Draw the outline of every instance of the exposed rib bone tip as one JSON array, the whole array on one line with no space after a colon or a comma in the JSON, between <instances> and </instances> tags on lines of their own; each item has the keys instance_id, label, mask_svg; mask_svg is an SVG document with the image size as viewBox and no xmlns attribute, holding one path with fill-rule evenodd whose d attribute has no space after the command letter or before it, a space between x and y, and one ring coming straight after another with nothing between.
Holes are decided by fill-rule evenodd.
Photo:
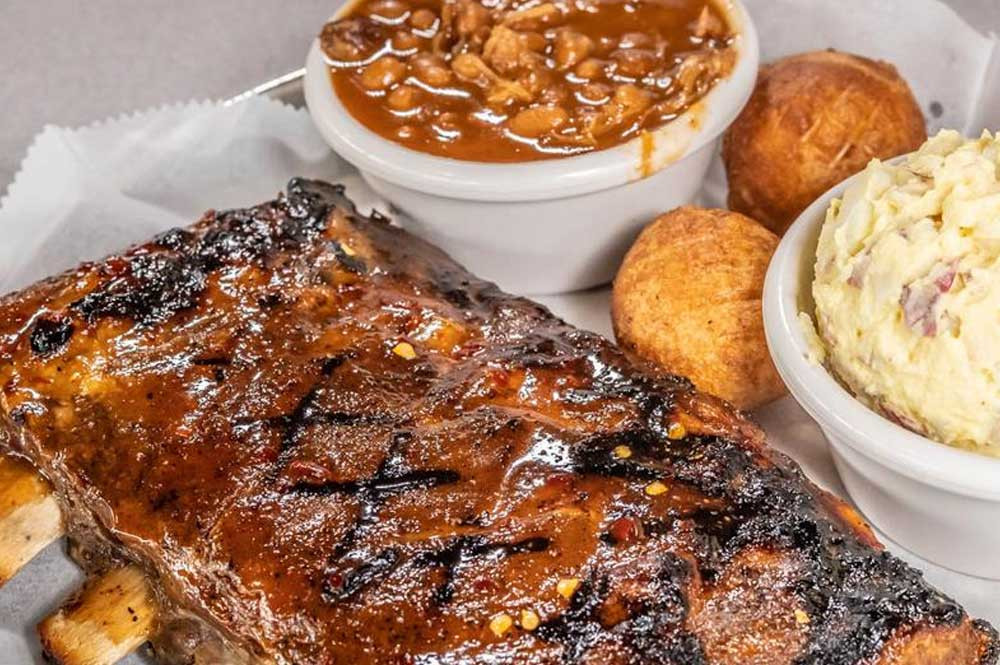
<instances>
[{"instance_id":1,"label":"exposed rib bone tip","mask_svg":"<svg viewBox=\"0 0 1000 665\"><path fill-rule=\"evenodd\" d=\"M47 545L62 536L63 528L60 509L46 482L26 463L0 455L0 586L16 575L19 570Z\"/></svg>"},{"instance_id":2,"label":"exposed rib bone tip","mask_svg":"<svg viewBox=\"0 0 1000 665\"><path fill-rule=\"evenodd\" d=\"M149 586L143 573L136 567L126 567L113 570L101 577L90 581L79 594L72 599L59 611L42 621L38 629L45 652L53 661L62 665L112 665L147 641L156 622L157 610Z\"/></svg>"}]
</instances>

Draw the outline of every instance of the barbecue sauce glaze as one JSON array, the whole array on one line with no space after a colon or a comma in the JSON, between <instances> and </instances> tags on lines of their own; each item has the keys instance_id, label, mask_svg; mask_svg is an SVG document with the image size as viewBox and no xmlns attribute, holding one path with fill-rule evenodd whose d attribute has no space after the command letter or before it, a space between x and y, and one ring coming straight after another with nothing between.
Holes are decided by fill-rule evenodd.
<instances>
[{"instance_id":1,"label":"barbecue sauce glaze","mask_svg":"<svg viewBox=\"0 0 1000 665\"><path fill-rule=\"evenodd\" d=\"M281 663L859 663L885 652L915 629L940 631L956 662L988 662L993 635L882 548L854 512L807 481L790 461L766 447L759 429L724 404L696 393L685 379L640 370L598 335L572 328L532 302L504 294L382 218L360 216L338 186L293 179L286 194L251 209L210 212L190 230L174 230L121 255L87 265L0 301L0 446L28 458L50 478L77 516L76 536L104 545L85 547L80 560L92 569L124 558L144 565L158 585L164 606L161 651L183 649L169 631L198 617L224 637L227 647Z\"/></svg>"}]
</instances>

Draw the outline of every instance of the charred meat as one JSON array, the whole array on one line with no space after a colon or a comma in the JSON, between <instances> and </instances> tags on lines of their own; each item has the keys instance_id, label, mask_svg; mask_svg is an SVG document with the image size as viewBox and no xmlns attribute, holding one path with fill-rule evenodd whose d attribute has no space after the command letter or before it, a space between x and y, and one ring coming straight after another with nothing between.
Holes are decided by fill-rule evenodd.
<instances>
[{"instance_id":1,"label":"charred meat","mask_svg":"<svg viewBox=\"0 0 1000 665\"><path fill-rule=\"evenodd\" d=\"M249 209L209 212L196 225L0 299L0 449L28 461L51 483L64 514L74 557L91 573L126 564L144 572L160 607L151 642L163 662L323 663L786 664L983 664L996 662L996 634L883 549L851 508L811 484L791 461L768 448L758 427L723 403L694 391L688 381L635 367L609 341L561 322L540 306L478 280L438 251L377 217L362 217L337 186L295 179L278 199Z\"/></svg>"}]
</instances>

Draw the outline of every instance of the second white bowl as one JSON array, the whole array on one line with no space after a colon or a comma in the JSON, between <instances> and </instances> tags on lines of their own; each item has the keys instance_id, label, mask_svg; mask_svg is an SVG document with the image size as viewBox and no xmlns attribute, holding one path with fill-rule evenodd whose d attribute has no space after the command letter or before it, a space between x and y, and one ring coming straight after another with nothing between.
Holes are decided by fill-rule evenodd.
<instances>
[{"instance_id":1,"label":"second white bowl","mask_svg":"<svg viewBox=\"0 0 1000 665\"><path fill-rule=\"evenodd\" d=\"M662 212L692 201L699 191L721 135L746 103L755 83L759 61L758 35L741 0L730 0L725 9L736 34L737 63L732 73L682 116L653 132L651 149L638 138L607 150L561 159L510 164L472 162L443 158L407 149L368 130L350 115L331 89L328 67L317 39L311 47L306 64L305 95L311 115L323 138L343 157L360 170L362 176L375 191L408 216L401 222L436 244L472 270L512 292L540 294L578 290L611 281L626 250L642 226Z\"/></svg>"},{"instance_id":2,"label":"second white bowl","mask_svg":"<svg viewBox=\"0 0 1000 665\"><path fill-rule=\"evenodd\" d=\"M818 236L832 199L842 197L852 178L828 192L807 209L787 231L772 260L765 282L763 300L765 333L776 367L794 397L820 425L831 446L834 461L850 496L870 521L890 538L921 557L953 570L990 579L1000 579L1000 461L937 443L893 423L858 401L823 367L810 362L808 341L798 317L801 311L813 315L814 307L811 293Z\"/></svg>"}]
</instances>

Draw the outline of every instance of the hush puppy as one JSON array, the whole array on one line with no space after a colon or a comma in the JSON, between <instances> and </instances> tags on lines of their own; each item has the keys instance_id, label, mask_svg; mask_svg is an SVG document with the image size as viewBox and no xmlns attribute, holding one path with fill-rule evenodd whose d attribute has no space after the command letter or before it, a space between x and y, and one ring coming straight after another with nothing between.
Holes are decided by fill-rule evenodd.
<instances>
[{"instance_id":1,"label":"hush puppy","mask_svg":"<svg viewBox=\"0 0 1000 665\"><path fill-rule=\"evenodd\" d=\"M781 397L786 391L772 363L764 337L761 304L764 275L779 238L758 223L738 213L685 206L664 215L645 228L627 254L613 284L612 317L616 338L625 351L668 371L688 377L700 389L720 397L743 409L750 409Z\"/></svg>"},{"instance_id":2,"label":"hush puppy","mask_svg":"<svg viewBox=\"0 0 1000 665\"><path fill-rule=\"evenodd\" d=\"M916 150L927 138L924 116L907 83L890 64L836 51L819 51L790 56L763 67L748 104L724 136L723 158L729 181L729 208L752 217L780 236L808 205L831 187L863 169L872 158L886 159Z\"/></svg>"}]
</instances>

